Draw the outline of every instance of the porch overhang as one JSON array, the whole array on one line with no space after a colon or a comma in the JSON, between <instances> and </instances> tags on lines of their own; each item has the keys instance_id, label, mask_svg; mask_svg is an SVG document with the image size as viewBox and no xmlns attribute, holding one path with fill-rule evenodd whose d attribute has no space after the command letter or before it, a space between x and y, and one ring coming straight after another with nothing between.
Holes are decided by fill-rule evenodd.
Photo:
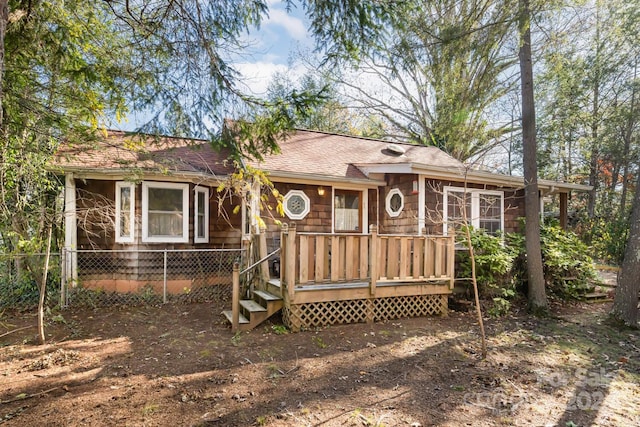
<instances>
[{"instance_id":1,"label":"porch overhang","mask_svg":"<svg viewBox=\"0 0 640 427\"><path fill-rule=\"evenodd\" d=\"M67 174L71 173L76 179L109 180L117 181L122 180L126 180L134 178L143 180L147 180L167 182L188 182L198 184L218 185L227 179L228 175L214 175L196 172L183 172L179 171L166 173L161 173L156 170L137 170L127 169L89 169L74 167L66 167L64 168L50 168L49 170L54 173Z\"/></svg>"},{"instance_id":2,"label":"porch overhang","mask_svg":"<svg viewBox=\"0 0 640 427\"><path fill-rule=\"evenodd\" d=\"M371 179L363 179L340 176L334 176L311 174L294 173L281 171L273 171L267 170L269 179L274 182L283 182L299 184L307 184L314 185L323 184L325 185L338 184L342 187L347 183L354 187L375 189L386 184L385 180Z\"/></svg>"},{"instance_id":3,"label":"porch overhang","mask_svg":"<svg viewBox=\"0 0 640 427\"><path fill-rule=\"evenodd\" d=\"M474 170L464 167L458 167L429 165L410 163L399 163L395 164L355 164L361 170L368 176L374 174L397 173L411 173L424 176L431 178L444 180L465 181L476 184L483 184L494 185L499 187L520 188L524 188L524 178L519 176L513 176L505 175L484 171ZM540 179L538 179L538 186L541 192L545 194L567 193L571 191L587 192L592 190L593 186Z\"/></svg>"}]
</instances>

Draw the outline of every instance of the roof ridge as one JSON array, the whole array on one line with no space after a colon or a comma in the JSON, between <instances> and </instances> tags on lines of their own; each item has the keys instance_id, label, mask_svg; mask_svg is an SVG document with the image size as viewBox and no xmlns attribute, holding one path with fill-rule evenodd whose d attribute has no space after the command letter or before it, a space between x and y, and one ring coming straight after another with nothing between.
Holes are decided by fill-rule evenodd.
<instances>
[{"instance_id":1,"label":"roof ridge","mask_svg":"<svg viewBox=\"0 0 640 427\"><path fill-rule=\"evenodd\" d=\"M130 135L138 135L142 136L164 138L178 140L203 141L201 142L212 142L208 139L192 137L187 137L175 136L163 134L155 134L143 132L129 131L114 129L106 129L107 133L116 133L125 135L129 134Z\"/></svg>"},{"instance_id":2,"label":"roof ridge","mask_svg":"<svg viewBox=\"0 0 640 427\"><path fill-rule=\"evenodd\" d=\"M345 134L346 133L333 132L327 131L315 130L300 128L293 128L294 131L300 131L335 136L351 138L374 142L403 145L409 146L420 147L431 147L426 145L418 144L407 142L395 141L377 138L361 136Z\"/></svg>"}]
</instances>

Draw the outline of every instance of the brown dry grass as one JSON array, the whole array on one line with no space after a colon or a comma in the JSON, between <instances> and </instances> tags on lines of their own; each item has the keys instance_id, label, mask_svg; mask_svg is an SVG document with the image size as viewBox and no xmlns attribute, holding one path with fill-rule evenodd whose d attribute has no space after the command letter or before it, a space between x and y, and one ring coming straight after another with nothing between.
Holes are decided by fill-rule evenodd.
<instances>
[{"instance_id":1,"label":"brown dry grass","mask_svg":"<svg viewBox=\"0 0 640 427\"><path fill-rule=\"evenodd\" d=\"M487 319L489 354L486 360L479 359L479 339L473 314L453 312L449 317L408 319L381 323L336 326L293 334L278 334L277 320L253 331L233 336L219 315L222 306L202 305L64 312L47 328L49 345L34 346L33 330L25 330L3 337L0 346L0 422L8 426L39 425L63 426L100 425L162 426L166 425L365 426L483 426L512 425L605 426L640 425L640 340L637 331L615 329L605 321L608 304L556 307L554 318L538 320L517 312L503 319ZM0 333L35 322L31 315L4 316L0 321Z\"/></svg>"}]
</instances>

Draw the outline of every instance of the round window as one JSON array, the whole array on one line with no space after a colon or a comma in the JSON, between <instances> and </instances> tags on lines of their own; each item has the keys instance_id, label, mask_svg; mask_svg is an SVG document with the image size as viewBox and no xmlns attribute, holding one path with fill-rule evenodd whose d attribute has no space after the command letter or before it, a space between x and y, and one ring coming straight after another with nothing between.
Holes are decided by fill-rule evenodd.
<instances>
[{"instance_id":1,"label":"round window","mask_svg":"<svg viewBox=\"0 0 640 427\"><path fill-rule=\"evenodd\" d=\"M304 218L308 213L310 209L310 201L304 192L297 190L290 190L284 197L284 210L286 215L291 219L296 220L300 220Z\"/></svg>"},{"instance_id":2,"label":"round window","mask_svg":"<svg viewBox=\"0 0 640 427\"><path fill-rule=\"evenodd\" d=\"M399 216L403 209L404 205L404 197L400 190L396 188L397 189L393 189L387 194L385 207L387 214L391 217L395 217Z\"/></svg>"}]
</instances>

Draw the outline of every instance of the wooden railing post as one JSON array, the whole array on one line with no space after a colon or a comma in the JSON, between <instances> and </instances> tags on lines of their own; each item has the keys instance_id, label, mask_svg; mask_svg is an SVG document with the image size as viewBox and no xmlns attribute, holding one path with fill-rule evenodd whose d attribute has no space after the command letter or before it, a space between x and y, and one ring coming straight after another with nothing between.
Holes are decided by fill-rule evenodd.
<instances>
[{"instance_id":1,"label":"wooden railing post","mask_svg":"<svg viewBox=\"0 0 640 427\"><path fill-rule=\"evenodd\" d=\"M239 311L240 289L240 267L238 262L235 262L233 266L232 281L232 333L238 331L239 327Z\"/></svg>"},{"instance_id":2,"label":"wooden railing post","mask_svg":"<svg viewBox=\"0 0 640 427\"><path fill-rule=\"evenodd\" d=\"M266 237L266 228L261 226L259 237L259 259L265 258L268 254L267 244ZM264 283L268 282L270 278L269 267L269 262L266 258L265 261L261 265L261 270L262 282Z\"/></svg>"},{"instance_id":3,"label":"wooden railing post","mask_svg":"<svg viewBox=\"0 0 640 427\"><path fill-rule=\"evenodd\" d=\"M295 276L296 257L297 257L295 240L296 238L296 223L291 223L287 237L287 252L285 261L287 288L287 290L289 301L293 301L295 290L296 274Z\"/></svg>"},{"instance_id":4,"label":"wooden railing post","mask_svg":"<svg viewBox=\"0 0 640 427\"><path fill-rule=\"evenodd\" d=\"M378 275L378 237L377 233L378 231L376 225L370 225L371 243L371 247L369 255L370 263L370 295L375 297L376 293L376 286Z\"/></svg>"},{"instance_id":5,"label":"wooden railing post","mask_svg":"<svg viewBox=\"0 0 640 427\"><path fill-rule=\"evenodd\" d=\"M450 227L448 231L449 241L447 252L447 273L450 279L449 284L450 289L454 289L455 275L455 237L456 233L454 227Z\"/></svg>"},{"instance_id":6,"label":"wooden railing post","mask_svg":"<svg viewBox=\"0 0 640 427\"><path fill-rule=\"evenodd\" d=\"M286 271L287 248L288 225L284 222L281 227L280 242L281 251L280 254L280 281L281 287L286 286Z\"/></svg>"}]
</instances>

